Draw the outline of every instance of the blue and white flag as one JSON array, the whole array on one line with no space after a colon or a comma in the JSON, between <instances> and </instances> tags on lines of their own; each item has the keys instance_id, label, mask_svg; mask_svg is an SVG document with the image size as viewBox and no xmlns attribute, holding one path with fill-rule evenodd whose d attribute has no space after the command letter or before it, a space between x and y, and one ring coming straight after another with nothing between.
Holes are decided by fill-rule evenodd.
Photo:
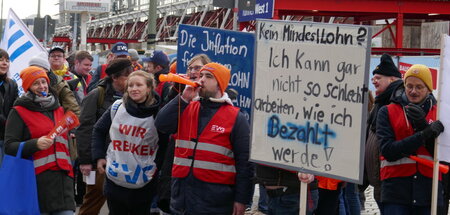
<instances>
[{"instance_id":1,"label":"blue and white flag","mask_svg":"<svg viewBox=\"0 0 450 215\"><path fill-rule=\"evenodd\" d=\"M19 75L20 71L27 67L30 59L34 56L42 52L47 52L44 48L26 26L18 17L12 9L9 9L8 19L5 24L4 32L3 37L0 44L0 48L1 48L7 51L10 57L10 68L8 74L10 78L16 81L19 87L19 94L23 94L22 81Z\"/></svg>"}]
</instances>

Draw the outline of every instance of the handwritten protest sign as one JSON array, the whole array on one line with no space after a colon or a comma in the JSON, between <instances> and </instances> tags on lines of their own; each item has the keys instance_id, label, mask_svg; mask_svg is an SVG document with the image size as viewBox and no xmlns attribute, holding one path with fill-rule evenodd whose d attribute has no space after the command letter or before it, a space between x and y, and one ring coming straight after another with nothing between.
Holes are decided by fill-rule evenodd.
<instances>
[{"instance_id":1,"label":"handwritten protest sign","mask_svg":"<svg viewBox=\"0 0 450 215\"><path fill-rule=\"evenodd\" d=\"M197 54L206 54L214 62L221 63L231 70L231 79L228 87L237 90L239 94L236 101L235 105L243 109L248 119L250 118L251 104L252 75L254 68L254 50L255 36L251 33L240 32L210 28L187 25L179 25L177 57L177 69L178 73L186 73L187 69L187 65L190 59Z\"/></svg>"},{"instance_id":2,"label":"handwritten protest sign","mask_svg":"<svg viewBox=\"0 0 450 215\"><path fill-rule=\"evenodd\" d=\"M439 120L447 127L442 134L438 138L438 150L438 156L439 160L443 161L450 162L450 129L447 129L448 125L450 125L450 112L448 112L450 105L450 85L446 83L450 83L450 36L446 35L442 37L441 60L441 64L439 78L439 90L438 101L439 99L438 116Z\"/></svg>"},{"instance_id":3,"label":"handwritten protest sign","mask_svg":"<svg viewBox=\"0 0 450 215\"><path fill-rule=\"evenodd\" d=\"M370 30L365 26L340 25L317 23L259 20L257 24L256 39L256 58L253 97L251 161L287 169L313 173L319 175L360 183L362 179L363 157L365 138L365 126L367 115L367 92L369 71L370 45Z\"/></svg>"}]
</instances>

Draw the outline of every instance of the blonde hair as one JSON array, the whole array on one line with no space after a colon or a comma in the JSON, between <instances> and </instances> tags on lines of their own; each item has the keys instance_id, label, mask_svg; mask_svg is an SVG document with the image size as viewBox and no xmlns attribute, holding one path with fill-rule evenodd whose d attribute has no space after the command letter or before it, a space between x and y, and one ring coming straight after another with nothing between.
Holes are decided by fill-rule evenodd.
<instances>
[{"instance_id":1,"label":"blonde hair","mask_svg":"<svg viewBox=\"0 0 450 215\"><path fill-rule=\"evenodd\" d=\"M210 58L205 54L198 54L194 56L188 61L188 66L190 66L193 62L197 60L201 60L202 64L204 65L212 62Z\"/></svg>"},{"instance_id":2,"label":"blonde hair","mask_svg":"<svg viewBox=\"0 0 450 215\"><path fill-rule=\"evenodd\" d=\"M145 101L145 106L149 106L156 102L156 101L153 94L154 84L154 79L152 75L146 72L139 70L133 72L129 75L126 83L125 92L123 96L123 100L126 104L129 98L128 91L128 82L131 77L138 76L143 77L145 80L147 87L150 88L150 91Z\"/></svg>"}]
</instances>

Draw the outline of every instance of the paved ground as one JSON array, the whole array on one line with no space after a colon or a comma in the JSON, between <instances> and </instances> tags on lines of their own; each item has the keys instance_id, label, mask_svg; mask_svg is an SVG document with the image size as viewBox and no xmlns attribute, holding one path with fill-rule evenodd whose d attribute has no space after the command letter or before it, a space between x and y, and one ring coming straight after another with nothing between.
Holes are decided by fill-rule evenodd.
<instances>
[{"instance_id":1,"label":"paved ground","mask_svg":"<svg viewBox=\"0 0 450 215\"><path fill-rule=\"evenodd\" d=\"M361 211L361 215L378 215L380 214L376 203L374 199L372 194L373 190L370 186L365 192L366 199L365 206L365 210ZM257 208L257 204L259 197L259 186L255 186L255 194L253 198L253 201L252 210L248 212L246 212L246 215L264 215L264 213L258 211ZM105 203L105 205L102 209L100 215L106 215L108 214L108 210ZM77 211L78 213L78 208Z\"/></svg>"},{"instance_id":2,"label":"paved ground","mask_svg":"<svg viewBox=\"0 0 450 215\"><path fill-rule=\"evenodd\" d=\"M365 191L366 202L365 203L365 210L361 210L361 215L380 215L377 205L373 197L373 189L374 188L370 187ZM252 209L250 212L246 212L246 215L263 215L265 214L257 210L257 204L259 197L259 189L257 185L255 188L255 195L253 198L253 202Z\"/></svg>"}]
</instances>

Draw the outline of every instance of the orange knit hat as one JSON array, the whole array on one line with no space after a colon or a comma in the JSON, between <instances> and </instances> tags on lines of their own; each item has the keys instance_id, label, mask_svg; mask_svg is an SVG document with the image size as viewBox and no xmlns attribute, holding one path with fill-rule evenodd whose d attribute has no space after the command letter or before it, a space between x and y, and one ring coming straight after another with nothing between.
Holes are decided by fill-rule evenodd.
<instances>
[{"instance_id":1,"label":"orange knit hat","mask_svg":"<svg viewBox=\"0 0 450 215\"><path fill-rule=\"evenodd\" d=\"M169 72L175 74L176 74L177 63L175 62L171 64L170 67Z\"/></svg>"},{"instance_id":2,"label":"orange knit hat","mask_svg":"<svg viewBox=\"0 0 450 215\"><path fill-rule=\"evenodd\" d=\"M20 73L20 77L22 80L22 86L24 91L27 92L35 80L39 78L45 78L48 84L50 82L48 77L44 69L34 66L29 66L21 71Z\"/></svg>"},{"instance_id":3,"label":"orange knit hat","mask_svg":"<svg viewBox=\"0 0 450 215\"><path fill-rule=\"evenodd\" d=\"M204 65L200 71L200 72L205 70L210 72L213 74L217 81L220 89L222 93L224 92L228 85L230 79L231 73L230 75L230 70L224 66L218 63L209 63L205 65Z\"/></svg>"}]
</instances>

